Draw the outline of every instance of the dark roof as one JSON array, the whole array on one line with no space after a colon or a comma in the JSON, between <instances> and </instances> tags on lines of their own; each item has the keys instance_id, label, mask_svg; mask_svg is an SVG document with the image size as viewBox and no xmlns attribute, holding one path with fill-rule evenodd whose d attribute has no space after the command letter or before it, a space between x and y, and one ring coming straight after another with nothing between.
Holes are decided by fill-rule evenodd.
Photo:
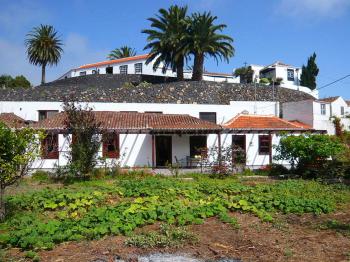
<instances>
[{"instance_id":1,"label":"dark roof","mask_svg":"<svg viewBox=\"0 0 350 262\"><path fill-rule=\"evenodd\" d=\"M340 96L332 96L334 97L330 97L319 99L316 101L322 102L331 103L338 99Z\"/></svg>"},{"instance_id":2,"label":"dark roof","mask_svg":"<svg viewBox=\"0 0 350 262\"><path fill-rule=\"evenodd\" d=\"M207 81L185 81L177 82L159 83L163 81L173 81L173 79L156 77L144 75L107 75L90 75L64 79L51 82L43 85L28 89L5 89L0 91L0 101L61 101L74 98L82 102L118 102L141 103L182 103L189 104L193 103L204 104L229 104L230 101L255 101L272 101L277 99L281 102L297 101L310 99L314 99L312 96L303 92L280 87L275 87L274 93L272 87L261 85L257 85L256 90L252 84L244 84L222 83ZM149 82L157 83L160 84L150 84Z\"/></svg>"},{"instance_id":3,"label":"dark roof","mask_svg":"<svg viewBox=\"0 0 350 262\"><path fill-rule=\"evenodd\" d=\"M230 129L249 130L286 130L305 131L309 131L314 130L310 127L302 126L301 124L297 124L275 116L271 115L253 115L239 114L223 125L225 127Z\"/></svg>"},{"instance_id":4,"label":"dark roof","mask_svg":"<svg viewBox=\"0 0 350 262\"><path fill-rule=\"evenodd\" d=\"M26 121L22 118L18 116L13 113L0 113L0 122L4 123L7 127L12 128L19 128L23 127L27 125Z\"/></svg>"},{"instance_id":5,"label":"dark roof","mask_svg":"<svg viewBox=\"0 0 350 262\"><path fill-rule=\"evenodd\" d=\"M168 131L172 132L181 131L193 131L214 132L223 129L219 125L193 117L188 115L176 114L139 113L104 111L91 111L94 113L96 121L99 122L102 130L110 130L122 132L129 132L129 133L142 131L147 132L164 132ZM53 130L65 130L65 124L66 114L63 112L53 115L53 116L38 122L32 126L36 129Z\"/></svg>"}]
</instances>

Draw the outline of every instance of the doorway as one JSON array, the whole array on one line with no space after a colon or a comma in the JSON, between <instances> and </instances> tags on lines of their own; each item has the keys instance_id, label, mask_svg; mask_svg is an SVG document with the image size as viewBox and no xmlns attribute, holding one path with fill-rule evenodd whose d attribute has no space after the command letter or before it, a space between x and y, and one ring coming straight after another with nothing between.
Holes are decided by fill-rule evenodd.
<instances>
[{"instance_id":1,"label":"doorway","mask_svg":"<svg viewBox=\"0 0 350 262\"><path fill-rule=\"evenodd\" d=\"M156 136L155 142L156 152L156 166L159 167L165 167L169 164L172 164L172 137L170 136Z\"/></svg>"},{"instance_id":2,"label":"doorway","mask_svg":"<svg viewBox=\"0 0 350 262\"><path fill-rule=\"evenodd\" d=\"M246 135L232 135L232 160L234 164L245 164L246 162Z\"/></svg>"}]
</instances>

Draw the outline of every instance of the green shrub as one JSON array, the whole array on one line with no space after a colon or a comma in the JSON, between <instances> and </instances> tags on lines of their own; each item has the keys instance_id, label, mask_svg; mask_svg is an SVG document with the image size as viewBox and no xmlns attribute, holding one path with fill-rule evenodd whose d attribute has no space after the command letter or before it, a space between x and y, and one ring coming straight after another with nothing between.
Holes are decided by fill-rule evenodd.
<instances>
[{"instance_id":1,"label":"green shrub","mask_svg":"<svg viewBox=\"0 0 350 262\"><path fill-rule=\"evenodd\" d=\"M32 180L39 182L43 182L45 183L49 182L52 177L52 174L48 172L39 170L37 171L35 171L31 176Z\"/></svg>"},{"instance_id":2,"label":"green shrub","mask_svg":"<svg viewBox=\"0 0 350 262\"><path fill-rule=\"evenodd\" d=\"M346 147L338 138L327 135L317 134L307 134L305 135L301 135L295 136L291 135L282 137L279 144L276 148L277 154L274 158L277 160L288 160L292 167L293 171L296 171L298 174L308 178L313 178L326 176L327 177L333 177L342 176L344 172L341 169L340 162L336 159L346 152ZM328 160L332 158L332 162ZM339 171L335 170L339 168Z\"/></svg>"}]
</instances>

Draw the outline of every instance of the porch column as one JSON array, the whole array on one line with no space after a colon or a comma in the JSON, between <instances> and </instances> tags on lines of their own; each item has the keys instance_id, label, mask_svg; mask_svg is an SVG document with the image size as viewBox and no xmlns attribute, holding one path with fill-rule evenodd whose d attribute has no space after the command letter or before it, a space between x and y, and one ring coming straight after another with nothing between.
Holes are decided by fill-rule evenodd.
<instances>
[{"instance_id":1,"label":"porch column","mask_svg":"<svg viewBox=\"0 0 350 262\"><path fill-rule=\"evenodd\" d=\"M152 134L152 140L151 144L153 145L151 145L152 149L152 169L154 169L155 165L155 135Z\"/></svg>"},{"instance_id":2,"label":"porch column","mask_svg":"<svg viewBox=\"0 0 350 262\"><path fill-rule=\"evenodd\" d=\"M270 147L269 154L269 163L271 166L273 158L272 157L272 133L269 133L269 145L270 143L269 149Z\"/></svg>"},{"instance_id":3,"label":"porch column","mask_svg":"<svg viewBox=\"0 0 350 262\"><path fill-rule=\"evenodd\" d=\"M219 164L218 162L219 166L220 168L221 166L221 157L222 153L221 146L221 135L222 134L218 133L218 152Z\"/></svg>"}]
</instances>

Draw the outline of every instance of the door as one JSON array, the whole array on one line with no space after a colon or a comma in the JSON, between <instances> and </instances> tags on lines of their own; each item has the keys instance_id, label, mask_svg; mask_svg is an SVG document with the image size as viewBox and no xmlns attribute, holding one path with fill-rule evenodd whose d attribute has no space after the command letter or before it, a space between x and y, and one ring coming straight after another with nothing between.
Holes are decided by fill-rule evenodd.
<instances>
[{"instance_id":1,"label":"door","mask_svg":"<svg viewBox=\"0 0 350 262\"><path fill-rule=\"evenodd\" d=\"M170 136L156 136L155 146L156 148L156 166L159 167L165 167L169 164L172 164L172 137Z\"/></svg>"},{"instance_id":2,"label":"door","mask_svg":"<svg viewBox=\"0 0 350 262\"><path fill-rule=\"evenodd\" d=\"M245 164L246 162L246 136L244 135L233 135L232 138L232 160L234 164Z\"/></svg>"}]
</instances>

